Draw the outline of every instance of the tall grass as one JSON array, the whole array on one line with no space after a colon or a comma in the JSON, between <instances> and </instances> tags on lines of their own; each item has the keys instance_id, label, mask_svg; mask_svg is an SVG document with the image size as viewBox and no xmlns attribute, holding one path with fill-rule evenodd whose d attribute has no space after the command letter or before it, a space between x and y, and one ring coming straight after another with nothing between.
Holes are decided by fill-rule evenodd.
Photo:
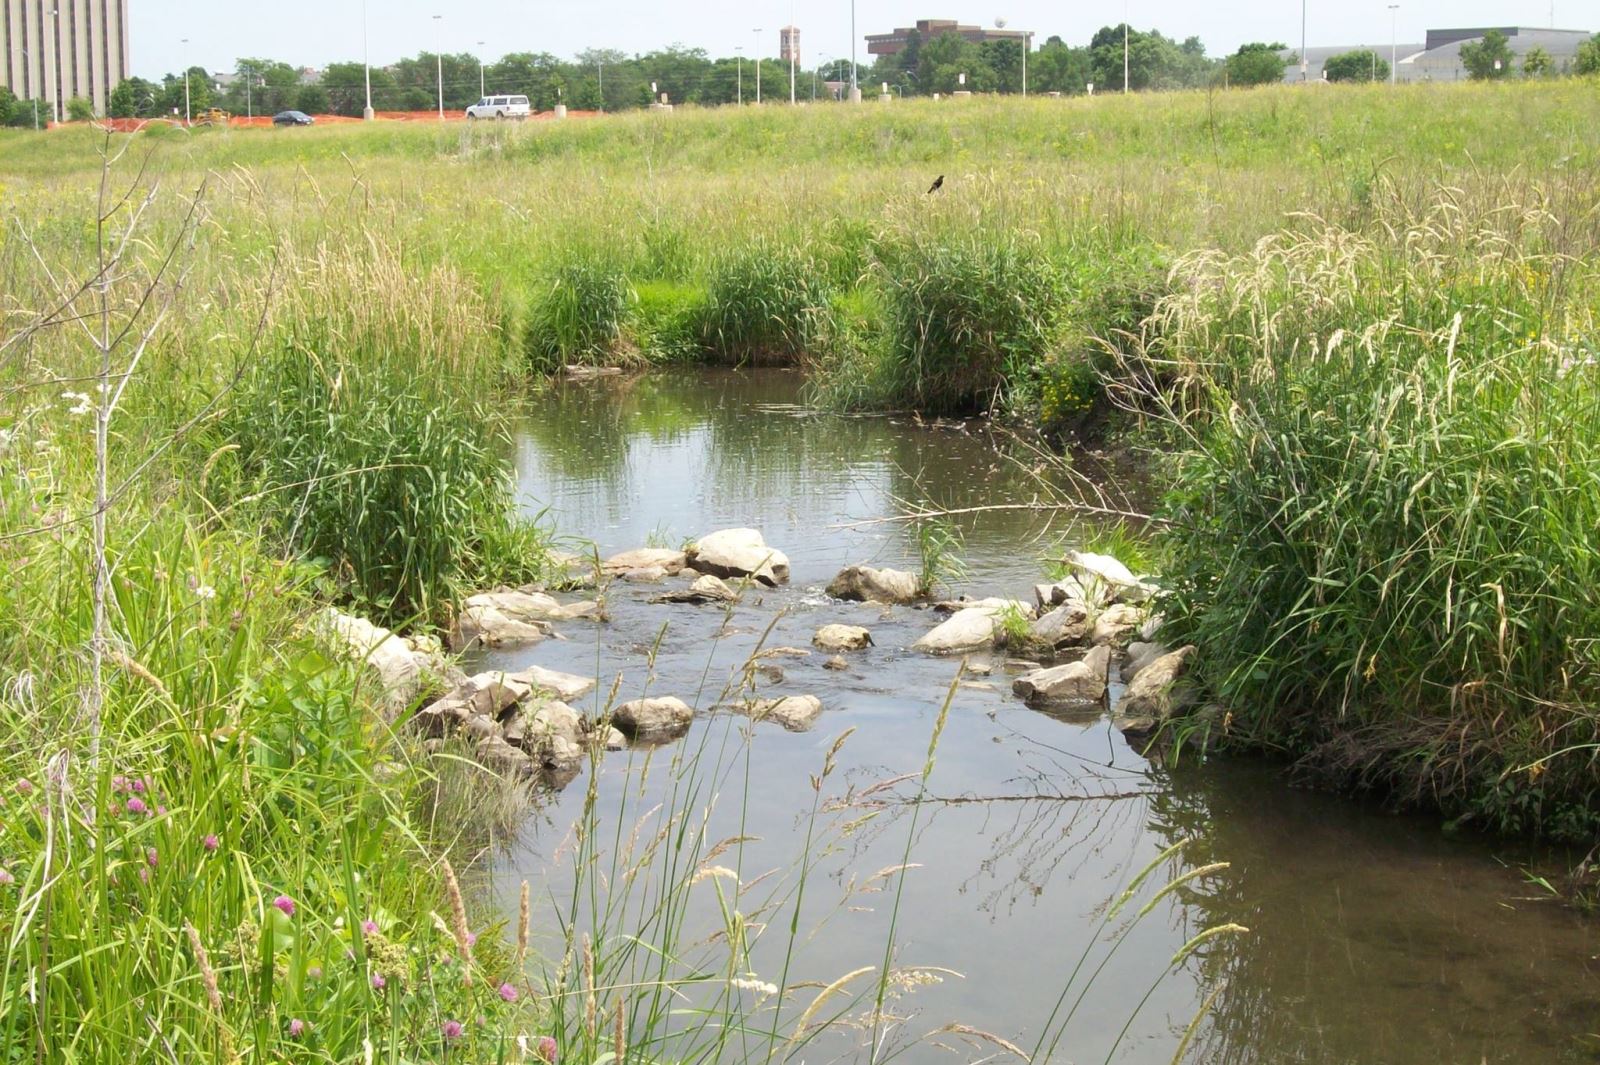
<instances>
[{"instance_id":1,"label":"tall grass","mask_svg":"<svg viewBox=\"0 0 1600 1065\"><path fill-rule=\"evenodd\" d=\"M1126 367L1178 449L1165 514L1176 523L1167 539L1170 637L1199 644L1204 679L1227 709L1226 739L1286 751L1342 781L1390 793L1497 830L1591 841L1600 825L1600 662L1592 634L1600 625L1592 589L1599 564L1593 532L1600 518L1600 389L1596 303L1600 219L1575 203L1446 195L1423 212L1392 204L1390 228L1370 237L1308 217L1242 256L1194 253L1174 266L1174 294L1160 303L1139 356Z\"/></svg>"},{"instance_id":2,"label":"tall grass","mask_svg":"<svg viewBox=\"0 0 1600 1065\"><path fill-rule=\"evenodd\" d=\"M623 356L624 328L629 316L631 294L627 279L618 267L601 259L578 257L563 262L543 285L526 325L526 349L532 370L546 374L559 371L564 365L613 365Z\"/></svg>"}]
</instances>

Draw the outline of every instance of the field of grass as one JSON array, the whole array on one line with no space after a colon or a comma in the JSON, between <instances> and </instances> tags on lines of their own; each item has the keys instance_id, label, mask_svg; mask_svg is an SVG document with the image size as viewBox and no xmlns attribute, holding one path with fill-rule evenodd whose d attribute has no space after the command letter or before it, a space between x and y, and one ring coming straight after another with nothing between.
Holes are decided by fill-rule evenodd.
<instances>
[{"instance_id":1,"label":"field of grass","mask_svg":"<svg viewBox=\"0 0 1600 1065\"><path fill-rule=\"evenodd\" d=\"M415 751L349 669L330 660L306 622L331 601L417 632L437 626L463 588L539 577L551 532L511 512L505 430L518 393L561 362L802 362L820 401L842 406L1001 411L1055 429L1119 400L1172 452L1171 623L1201 644L1206 679L1239 739L1292 752L1509 829L1592 833L1597 803L1593 582L1597 505L1595 344L1600 87L1561 83L1385 87L636 115L485 130L404 126L148 133L109 142L84 130L0 135L0 727L0 924L7 950L0 994L3 1043L43 1060L397 1060L400 1053L485 1061L515 1057L515 1036L546 1032L592 1056L606 1038L561 997L552 1029L505 936L469 937L452 915L455 878L486 846L482 819L459 816L461 772ZM595 997L578 943L554 983Z\"/></svg>"}]
</instances>

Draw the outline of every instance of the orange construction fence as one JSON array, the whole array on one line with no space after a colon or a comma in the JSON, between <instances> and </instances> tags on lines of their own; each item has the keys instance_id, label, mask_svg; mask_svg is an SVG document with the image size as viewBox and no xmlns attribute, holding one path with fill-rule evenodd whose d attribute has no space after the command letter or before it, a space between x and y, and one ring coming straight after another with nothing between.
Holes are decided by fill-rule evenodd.
<instances>
[{"instance_id":1,"label":"orange construction fence","mask_svg":"<svg viewBox=\"0 0 1600 1065\"><path fill-rule=\"evenodd\" d=\"M180 119L162 117L151 119L106 118L87 122L47 123L47 129L67 128L92 124L118 132L134 132L152 123L165 123L182 127L185 123ZM375 111L375 119L381 121L440 122L439 113L435 111ZM235 115L230 117L227 123L230 127L245 128L265 128L273 125L271 114L248 117ZM362 118L328 114L313 115L316 124L361 124ZM603 112L570 110L566 113L569 118L589 118L599 116ZM466 122L464 113L446 111L444 122ZM530 121L554 120L556 114L551 111L529 115ZM203 128L203 124L196 122L195 128Z\"/></svg>"}]
</instances>

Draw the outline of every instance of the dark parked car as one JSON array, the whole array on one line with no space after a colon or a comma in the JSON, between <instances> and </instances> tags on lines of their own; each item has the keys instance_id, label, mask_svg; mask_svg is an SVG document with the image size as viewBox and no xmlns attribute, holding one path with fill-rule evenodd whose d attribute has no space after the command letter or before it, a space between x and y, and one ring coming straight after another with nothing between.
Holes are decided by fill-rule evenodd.
<instances>
[{"instance_id":1,"label":"dark parked car","mask_svg":"<svg viewBox=\"0 0 1600 1065\"><path fill-rule=\"evenodd\" d=\"M308 126L314 124L314 119L300 110L286 110L273 116L273 125L282 126Z\"/></svg>"}]
</instances>

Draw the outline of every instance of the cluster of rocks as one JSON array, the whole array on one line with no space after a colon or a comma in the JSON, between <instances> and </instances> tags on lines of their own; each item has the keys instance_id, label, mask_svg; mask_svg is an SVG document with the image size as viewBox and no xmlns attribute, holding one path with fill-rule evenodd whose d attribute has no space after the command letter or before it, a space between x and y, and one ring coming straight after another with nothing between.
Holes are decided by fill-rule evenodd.
<instances>
[{"instance_id":1,"label":"cluster of rocks","mask_svg":"<svg viewBox=\"0 0 1600 1065\"><path fill-rule=\"evenodd\" d=\"M1032 707L1056 711L1103 709L1115 674L1124 687L1114 709L1114 723L1131 737L1149 736L1191 699L1184 678L1195 648L1169 649L1156 640L1161 620L1149 612L1156 588L1110 556L1079 552L1068 558L1070 577L1033 588L1032 602L1008 598L960 599L931 604L945 619L913 643L913 650L934 654L964 654L1002 649L1031 660L1008 663L1023 670L1011 688ZM669 742L685 734L696 715L692 706L670 695L635 699L613 707L603 719L587 717L569 704L595 688L595 679L537 668L466 676L432 638L403 638L360 618L329 611L323 621L332 639L365 664L382 688L386 705L396 714L423 703L412 722L432 742L463 735L484 764L507 775L543 774L570 779L590 750ZM789 580L789 560L752 529L726 529L707 534L681 549L641 548L585 563L594 578L643 583L686 582L649 600L654 603L732 604L754 587L772 588ZM530 645L555 635L556 623L606 619L601 598L562 602L541 588L487 590L463 601L448 636L451 651ZM911 572L857 565L842 570L825 589L833 599L887 605L925 604L925 589ZM723 708L797 732L813 728L824 706L814 694L761 698L752 693ZM872 633L860 625L829 623L816 630L811 644L829 656L824 669L849 669L848 655L874 646ZM751 673L752 686L783 681L783 668L767 660L780 654L808 655L803 648L766 649ZM569 578L583 564L575 556L566 561ZM576 576L561 587L580 585Z\"/></svg>"}]
</instances>

